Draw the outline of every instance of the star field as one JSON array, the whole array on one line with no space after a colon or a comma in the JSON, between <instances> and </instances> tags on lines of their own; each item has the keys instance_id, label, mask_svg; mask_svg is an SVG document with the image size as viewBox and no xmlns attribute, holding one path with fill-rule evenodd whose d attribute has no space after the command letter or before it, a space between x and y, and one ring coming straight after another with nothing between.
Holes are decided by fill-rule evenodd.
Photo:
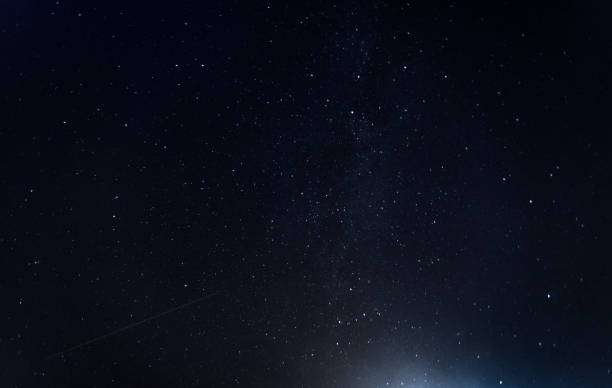
<instances>
[{"instance_id":1,"label":"star field","mask_svg":"<svg viewBox=\"0 0 612 388\"><path fill-rule=\"evenodd\" d=\"M0 321L0 382L7 387L136 386L149 387L612 387L610 223L610 95L612 55L608 5L576 2L320 2L128 2L24 1L4 3L0 28L3 119L0 124L0 184L3 189L0 240L0 293L4 312Z\"/></svg>"}]
</instances>

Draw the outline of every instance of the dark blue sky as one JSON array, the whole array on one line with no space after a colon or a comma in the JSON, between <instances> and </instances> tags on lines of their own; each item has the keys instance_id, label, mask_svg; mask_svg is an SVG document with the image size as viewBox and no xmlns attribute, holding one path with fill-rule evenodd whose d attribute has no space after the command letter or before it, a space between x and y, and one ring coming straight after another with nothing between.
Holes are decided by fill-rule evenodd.
<instances>
[{"instance_id":1,"label":"dark blue sky","mask_svg":"<svg viewBox=\"0 0 612 388\"><path fill-rule=\"evenodd\" d=\"M162 387L612 387L610 223L610 104L612 31L607 24L608 6L579 2L327 2L303 4L276 2L146 2L4 1L0 13L1 72L0 181L3 193L0 239L0 297L5 310L0 319L0 382L7 387L133 386Z\"/></svg>"}]
</instances>

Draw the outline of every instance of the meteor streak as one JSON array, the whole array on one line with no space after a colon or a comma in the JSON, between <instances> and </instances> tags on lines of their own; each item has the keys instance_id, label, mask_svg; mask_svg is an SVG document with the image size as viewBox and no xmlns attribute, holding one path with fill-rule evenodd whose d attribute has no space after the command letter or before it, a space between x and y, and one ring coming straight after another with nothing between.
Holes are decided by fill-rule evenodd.
<instances>
[{"instance_id":1,"label":"meteor streak","mask_svg":"<svg viewBox=\"0 0 612 388\"><path fill-rule=\"evenodd\" d=\"M144 319L127 325L104 334L85 341L59 352L54 353L44 358L48 359L68 353L86 346L103 340L128 330L161 317L185 308L194 304L198 303L215 296L219 293L216 292L211 294L189 301L180 305L148 317Z\"/></svg>"}]
</instances>

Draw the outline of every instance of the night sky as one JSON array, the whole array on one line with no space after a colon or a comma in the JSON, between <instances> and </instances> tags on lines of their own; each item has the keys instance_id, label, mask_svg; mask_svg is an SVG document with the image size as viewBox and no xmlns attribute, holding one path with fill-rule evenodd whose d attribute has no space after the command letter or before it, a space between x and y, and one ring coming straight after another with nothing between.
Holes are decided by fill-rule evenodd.
<instances>
[{"instance_id":1,"label":"night sky","mask_svg":"<svg viewBox=\"0 0 612 388\"><path fill-rule=\"evenodd\" d=\"M0 231L0 386L5 387L451 387L612 387L612 172L612 97L612 7L603 2L439 2L435 1L294 3L251 1L7 1L0 1L0 185L2 192Z\"/></svg>"}]
</instances>

